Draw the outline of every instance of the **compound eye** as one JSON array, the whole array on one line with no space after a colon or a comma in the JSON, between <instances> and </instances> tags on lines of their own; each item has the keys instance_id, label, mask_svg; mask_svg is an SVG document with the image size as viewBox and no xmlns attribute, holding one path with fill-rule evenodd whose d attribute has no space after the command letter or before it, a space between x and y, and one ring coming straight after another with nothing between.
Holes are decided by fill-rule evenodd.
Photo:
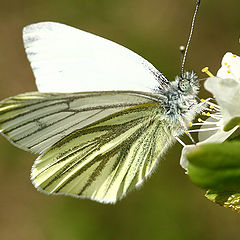
<instances>
[{"instance_id":1,"label":"compound eye","mask_svg":"<svg viewBox=\"0 0 240 240\"><path fill-rule=\"evenodd\" d=\"M188 91L190 87L190 84L188 80L182 79L181 81L180 79L179 86L180 90L184 92Z\"/></svg>"}]
</instances>

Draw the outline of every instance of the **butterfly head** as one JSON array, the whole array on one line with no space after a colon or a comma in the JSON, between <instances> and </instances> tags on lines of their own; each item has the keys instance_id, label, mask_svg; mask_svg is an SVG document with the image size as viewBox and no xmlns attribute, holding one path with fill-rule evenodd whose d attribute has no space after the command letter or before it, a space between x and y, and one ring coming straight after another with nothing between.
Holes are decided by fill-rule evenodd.
<instances>
[{"instance_id":1,"label":"butterfly head","mask_svg":"<svg viewBox=\"0 0 240 240\"><path fill-rule=\"evenodd\" d=\"M185 95L197 95L200 86L199 79L195 72L192 71L192 72L185 71L181 76L178 76L176 77L177 87L180 92Z\"/></svg>"}]
</instances>

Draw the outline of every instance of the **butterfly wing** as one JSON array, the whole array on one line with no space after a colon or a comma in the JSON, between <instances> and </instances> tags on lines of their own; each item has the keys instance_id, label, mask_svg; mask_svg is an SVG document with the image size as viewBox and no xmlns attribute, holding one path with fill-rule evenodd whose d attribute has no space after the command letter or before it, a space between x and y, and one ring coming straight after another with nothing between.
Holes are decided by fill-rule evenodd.
<instances>
[{"instance_id":1,"label":"butterfly wing","mask_svg":"<svg viewBox=\"0 0 240 240\"><path fill-rule=\"evenodd\" d=\"M157 161L173 140L171 136L164 120L160 120L162 107L157 103L147 103L131 107L112 114L92 124L70 134L58 142L40 156L36 161L32 169L31 178L36 188L46 193L71 195L76 197L87 198L106 203L114 203L125 195L135 187L140 185L143 181L152 171L156 165Z\"/></svg>"},{"instance_id":2,"label":"butterfly wing","mask_svg":"<svg viewBox=\"0 0 240 240\"><path fill-rule=\"evenodd\" d=\"M59 23L46 22L31 25L24 28L23 37L26 52L34 73L38 90L45 93L36 92L23 94L4 100L0 104L0 132L16 146L28 151L41 154L33 166L31 177L34 184L38 189L48 193L65 194L88 198L106 203L115 202L141 183L152 171L159 157L173 140L166 125L161 120L161 96L153 94L154 89L169 87L169 81L147 61L131 51L113 42Z\"/></svg>"},{"instance_id":3,"label":"butterfly wing","mask_svg":"<svg viewBox=\"0 0 240 240\"><path fill-rule=\"evenodd\" d=\"M20 148L34 153L41 153L44 149L48 148L61 139L71 133L111 114L133 106L154 101L159 101L159 96L155 96L154 94L137 92L100 92L78 93L46 93L32 92L18 95L2 101L0 103L0 132L15 145Z\"/></svg>"},{"instance_id":4,"label":"butterfly wing","mask_svg":"<svg viewBox=\"0 0 240 240\"><path fill-rule=\"evenodd\" d=\"M132 51L116 43L97 36L60 23L48 22L40 22L42 23L33 24L25 27L23 31L23 39L27 56L31 64L36 80L37 87L40 92L72 92L95 91L128 90L150 92L158 87L169 86L169 81L153 65Z\"/></svg>"}]
</instances>

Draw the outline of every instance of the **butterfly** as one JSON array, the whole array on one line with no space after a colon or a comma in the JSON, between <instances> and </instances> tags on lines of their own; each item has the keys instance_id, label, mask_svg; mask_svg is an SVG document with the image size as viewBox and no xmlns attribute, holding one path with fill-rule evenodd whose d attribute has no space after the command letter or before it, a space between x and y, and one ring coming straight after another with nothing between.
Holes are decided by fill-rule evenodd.
<instances>
[{"instance_id":1,"label":"butterfly","mask_svg":"<svg viewBox=\"0 0 240 240\"><path fill-rule=\"evenodd\" d=\"M35 161L31 173L31 179L36 189L49 194L63 194L81 198L87 198L104 203L114 203L125 196L128 192L141 185L146 178L151 175L159 160L179 135L183 134L186 129L186 123L191 121L197 112L198 104L196 98L199 88L199 81L197 75L193 72L184 72L171 82L149 62L127 48L108 40L63 24L52 22L43 22L26 26L23 30L23 39L26 53L31 65L36 81L38 91L22 94L0 101L0 128L2 135L18 148L40 155Z\"/></svg>"}]
</instances>

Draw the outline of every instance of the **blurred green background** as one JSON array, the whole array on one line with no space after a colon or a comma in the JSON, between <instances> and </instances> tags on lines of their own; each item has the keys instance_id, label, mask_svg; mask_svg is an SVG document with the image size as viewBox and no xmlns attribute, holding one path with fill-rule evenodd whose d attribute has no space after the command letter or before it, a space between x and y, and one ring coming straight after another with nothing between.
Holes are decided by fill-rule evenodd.
<instances>
[{"instance_id":1,"label":"blurred green background","mask_svg":"<svg viewBox=\"0 0 240 240\"><path fill-rule=\"evenodd\" d=\"M150 179L144 184L142 188L131 193L124 199L115 205L104 205L88 200L81 200L60 196L48 196L36 191L29 180L30 169L36 156L29 154L14 147L1 136L0 141L0 185L1 189L0 204L0 239L12 240L25 240L32 239L36 240L89 239L165 239L191 240L220 239L239 239L240 216L229 210L213 204L204 197L204 191L193 185L180 167L179 162L181 147L177 144L170 149ZM190 23L195 5L195 0L62 0L35 1L31 0L0 0L0 95L1 99L24 92L36 90L32 73L24 52L21 36L23 26L36 22L49 20L65 23L99 35L119 43L133 50L151 62L170 79L180 72L180 54L178 50L179 45L185 44L189 31ZM216 0L209 1L203 0L198 17L194 35L186 65L187 69L193 69L202 77L207 77L199 71L205 66L209 66L214 74L219 67L222 57L226 51L231 51L239 55L240 18L239 14L240 4L239 0L222 1Z\"/></svg>"}]
</instances>

